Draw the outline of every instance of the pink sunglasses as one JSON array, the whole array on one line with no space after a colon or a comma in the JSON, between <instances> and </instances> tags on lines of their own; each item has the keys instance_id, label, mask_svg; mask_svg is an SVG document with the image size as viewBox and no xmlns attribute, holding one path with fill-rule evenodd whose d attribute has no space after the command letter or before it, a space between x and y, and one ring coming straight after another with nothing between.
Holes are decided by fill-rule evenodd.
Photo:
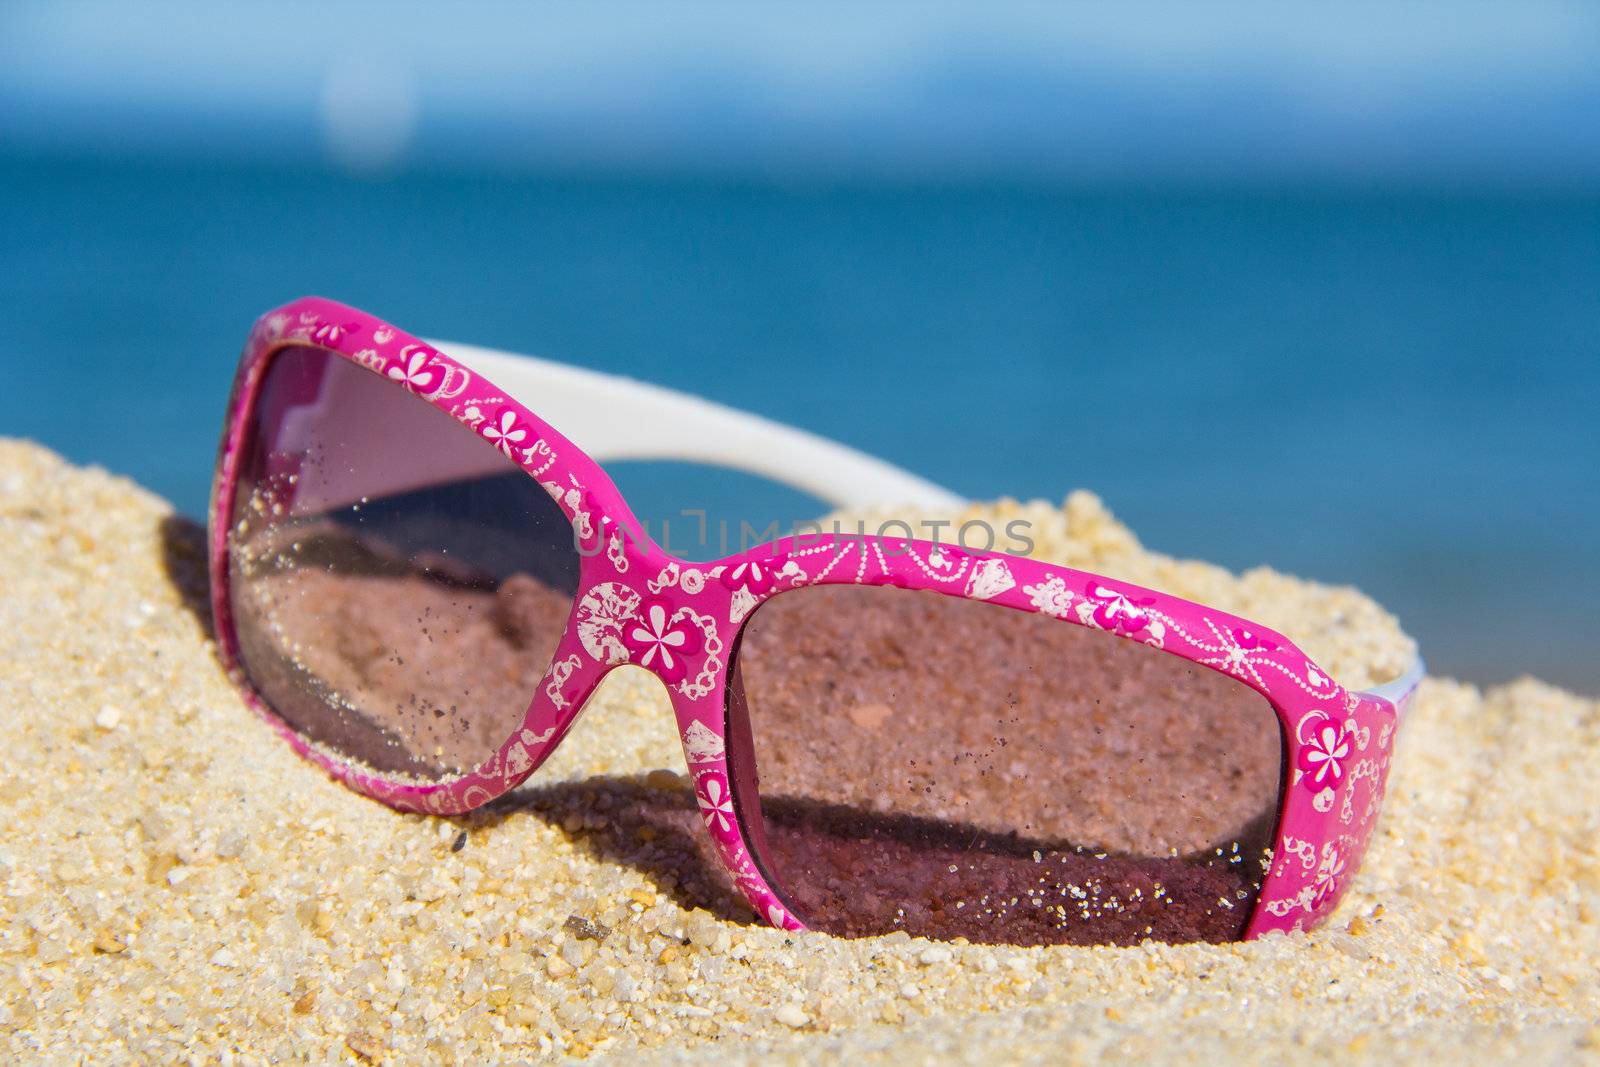
<instances>
[{"instance_id":1,"label":"pink sunglasses","mask_svg":"<svg viewBox=\"0 0 1600 1067\"><path fill-rule=\"evenodd\" d=\"M624 663L652 672L668 688L703 821L728 872L755 910L776 926L856 936L891 932L1009 944L1223 941L1312 926L1335 907L1366 849L1381 805L1397 727L1422 677L1422 665L1372 692L1347 692L1280 635L1222 611L1054 564L896 536L794 535L708 565L673 558L647 537L593 456L697 460L770 474L841 506L893 501L950 512L961 501L931 484L836 444L679 393L529 358L450 344L453 357L351 307L308 297L259 319L239 363L215 476L209 537L213 606L222 654L246 697L293 746L351 787L402 810L452 815L485 804L523 782L560 743L604 675ZM590 454L544 422L522 400L557 415Z\"/></svg>"}]
</instances>

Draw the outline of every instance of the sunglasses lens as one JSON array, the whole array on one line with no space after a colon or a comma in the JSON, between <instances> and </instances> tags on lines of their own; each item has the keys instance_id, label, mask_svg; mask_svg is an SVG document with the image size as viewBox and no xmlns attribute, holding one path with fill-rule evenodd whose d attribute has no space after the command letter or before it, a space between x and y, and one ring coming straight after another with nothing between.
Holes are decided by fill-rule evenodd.
<instances>
[{"instance_id":1,"label":"sunglasses lens","mask_svg":"<svg viewBox=\"0 0 1600 1067\"><path fill-rule=\"evenodd\" d=\"M1246 925L1264 874L1281 788L1282 735L1275 711L1263 697L1232 678L1113 634L993 604L889 587L825 586L781 594L757 609L742 633L730 682L728 730L736 806L763 869L798 918L814 928L850 937L904 930L913 935L1010 944L1121 944L1236 939Z\"/></svg>"},{"instance_id":2,"label":"sunglasses lens","mask_svg":"<svg viewBox=\"0 0 1600 1067\"><path fill-rule=\"evenodd\" d=\"M547 492L503 453L430 403L366 369L317 348L291 347L277 353L264 375L240 461L228 532L230 600L240 664L254 688L280 718L322 749L380 772L433 780L457 776L489 758L519 727L565 627L577 581L579 556L568 520Z\"/></svg>"}]
</instances>

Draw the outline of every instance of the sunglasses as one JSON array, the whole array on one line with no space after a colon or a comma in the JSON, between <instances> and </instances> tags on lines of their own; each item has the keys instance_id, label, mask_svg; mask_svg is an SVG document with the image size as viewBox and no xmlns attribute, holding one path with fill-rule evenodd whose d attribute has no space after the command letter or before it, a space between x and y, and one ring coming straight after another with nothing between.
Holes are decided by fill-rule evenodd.
<instances>
[{"instance_id":1,"label":"sunglasses","mask_svg":"<svg viewBox=\"0 0 1600 1067\"><path fill-rule=\"evenodd\" d=\"M669 692L702 822L729 877L759 915L779 928L858 936L888 933L1017 945L1224 941L1313 926L1334 908L1360 862L1380 810L1397 727L1422 677L1422 666L1371 692L1348 692L1279 634L1220 610L1046 562L880 532L798 533L709 564L677 559L649 539L595 459L674 458L756 471L848 507L892 501L953 514L962 502L930 483L824 439L662 388L506 353L449 344L450 355L362 312L324 299L301 299L261 317L239 363L215 475L209 532L212 602L222 657L246 698L294 748L351 787L401 810L449 815L482 806L519 785L555 750L606 673L627 663L655 675ZM558 418L570 440L533 411Z\"/></svg>"}]
</instances>

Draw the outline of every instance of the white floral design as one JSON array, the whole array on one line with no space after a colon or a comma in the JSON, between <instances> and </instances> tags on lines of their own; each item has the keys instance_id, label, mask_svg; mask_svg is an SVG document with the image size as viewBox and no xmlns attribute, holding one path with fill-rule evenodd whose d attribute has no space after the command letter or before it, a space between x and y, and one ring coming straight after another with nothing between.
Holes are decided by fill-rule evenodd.
<instances>
[{"instance_id":1,"label":"white floral design","mask_svg":"<svg viewBox=\"0 0 1600 1067\"><path fill-rule=\"evenodd\" d=\"M1023 585L1023 592L1030 596L1032 605L1036 611L1063 619L1067 617L1071 609L1073 595L1062 578L1058 576L1051 576L1047 580L1034 585Z\"/></svg>"},{"instance_id":2,"label":"white floral design","mask_svg":"<svg viewBox=\"0 0 1600 1067\"><path fill-rule=\"evenodd\" d=\"M399 362L388 368L387 377L401 385L409 391L425 393L432 391L442 376L442 372L429 364L436 353L426 346L414 345L402 349Z\"/></svg>"},{"instance_id":3,"label":"white floral design","mask_svg":"<svg viewBox=\"0 0 1600 1067\"><path fill-rule=\"evenodd\" d=\"M512 458L512 448L521 446L527 437L527 430L517 425L515 413L510 411L502 411L498 419L486 421L481 429L482 435L491 442L508 458Z\"/></svg>"},{"instance_id":4,"label":"white floral design","mask_svg":"<svg viewBox=\"0 0 1600 1067\"><path fill-rule=\"evenodd\" d=\"M1324 720L1320 728L1314 728L1309 738L1304 741L1301 757L1302 766L1312 786L1324 786L1337 785L1344 776L1344 764L1351 753L1350 732L1344 724L1337 724Z\"/></svg>"},{"instance_id":5,"label":"white floral design","mask_svg":"<svg viewBox=\"0 0 1600 1067\"><path fill-rule=\"evenodd\" d=\"M309 333L310 339L319 344L331 346L338 345L349 332L355 328L351 325L334 322L318 320L313 323Z\"/></svg>"},{"instance_id":6,"label":"white floral design","mask_svg":"<svg viewBox=\"0 0 1600 1067\"><path fill-rule=\"evenodd\" d=\"M708 775L704 780L703 789L697 792L697 798L702 816L708 828L718 829L725 833L732 829L734 814L731 797L721 779L714 775Z\"/></svg>"},{"instance_id":7,"label":"white floral design","mask_svg":"<svg viewBox=\"0 0 1600 1067\"><path fill-rule=\"evenodd\" d=\"M674 623L667 604L656 602L647 606L635 621L624 628L623 638L633 655L633 661L671 682L679 681L687 671L684 657L698 650L700 642L694 639L697 635L690 625L685 622Z\"/></svg>"}]
</instances>

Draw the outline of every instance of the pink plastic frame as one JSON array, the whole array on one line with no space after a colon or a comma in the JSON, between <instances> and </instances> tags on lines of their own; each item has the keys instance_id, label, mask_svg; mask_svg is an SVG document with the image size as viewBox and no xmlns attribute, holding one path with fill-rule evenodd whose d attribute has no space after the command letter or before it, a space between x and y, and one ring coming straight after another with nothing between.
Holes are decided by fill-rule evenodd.
<instances>
[{"instance_id":1,"label":"pink plastic frame","mask_svg":"<svg viewBox=\"0 0 1600 1067\"><path fill-rule=\"evenodd\" d=\"M729 653L746 618L768 597L799 586L854 583L924 589L1054 616L1065 624L1099 628L1237 678L1270 700L1284 728L1286 773L1271 865L1244 936L1315 926L1335 908L1369 844L1384 794L1396 729L1414 690L1395 703L1344 689L1284 637L1233 615L1162 593L1053 564L914 540L824 536L788 538L707 565L675 559L644 536L620 494L597 464L491 381L404 332L353 308L320 298L303 298L260 317L249 336L237 370L215 474L208 533L212 602L221 654L247 701L300 753L349 786L400 810L450 815L478 807L522 783L561 742L602 677L629 661L657 674L669 691L702 819L728 872L755 910L778 928L805 929L763 876L733 806L723 734ZM519 731L489 760L465 777L436 783L391 780L341 761L308 744L254 693L238 664L238 642L230 612L227 535L240 453L264 370L275 351L291 343L318 346L384 377L446 412L526 469L556 500L587 545L604 547L584 557L573 613Z\"/></svg>"}]
</instances>

